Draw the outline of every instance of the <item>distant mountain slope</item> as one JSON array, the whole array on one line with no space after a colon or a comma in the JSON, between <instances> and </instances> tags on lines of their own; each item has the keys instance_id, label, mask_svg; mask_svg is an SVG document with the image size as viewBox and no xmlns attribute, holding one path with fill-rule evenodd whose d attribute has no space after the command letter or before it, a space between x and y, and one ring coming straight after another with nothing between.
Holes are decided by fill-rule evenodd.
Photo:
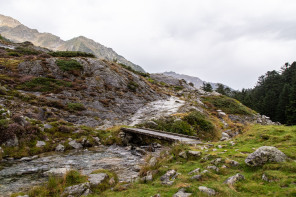
<instances>
[{"instance_id":1,"label":"distant mountain slope","mask_svg":"<svg viewBox=\"0 0 296 197\"><path fill-rule=\"evenodd\" d=\"M200 79L200 78L192 76L181 74L176 73L172 71L168 72L166 72L162 73L162 74L173 77L179 79L183 79L187 81L189 84L190 82L194 84L194 87L199 88L201 88L204 82L205 83L210 83L214 90L215 89L218 87L218 83L207 82ZM225 85L223 85L226 87L229 87Z\"/></svg>"},{"instance_id":2,"label":"distant mountain slope","mask_svg":"<svg viewBox=\"0 0 296 197\"><path fill-rule=\"evenodd\" d=\"M11 17L5 16L0 14L0 34L14 42L20 42L29 41L33 43L34 45L43 47L48 48L52 50L61 50L78 51L90 52L94 54L99 58L106 59L110 61L114 61L115 60L119 63L121 63L131 67L135 70L145 72L143 68L127 60L123 57L119 55L111 48L106 47L92 40L85 37L81 36L65 41L59 37L49 33L41 33L35 29L31 29L27 27Z\"/></svg>"}]
</instances>

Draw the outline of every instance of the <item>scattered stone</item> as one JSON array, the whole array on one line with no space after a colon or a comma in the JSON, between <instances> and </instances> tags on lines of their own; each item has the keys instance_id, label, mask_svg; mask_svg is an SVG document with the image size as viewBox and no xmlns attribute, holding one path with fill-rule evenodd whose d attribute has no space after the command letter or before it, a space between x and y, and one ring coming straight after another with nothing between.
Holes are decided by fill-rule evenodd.
<instances>
[{"instance_id":1,"label":"scattered stone","mask_svg":"<svg viewBox=\"0 0 296 197\"><path fill-rule=\"evenodd\" d=\"M42 141L37 141L36 146L37 147L42 147L46 145L46 142Z\"/></svg>"},{"instance_id":2,"label":"scattered stone","mask_svg":"<svg viewBox=\"0 0 296 197\"><path fill-rule=\"evenodd\" d=\"M222 145L220 145L216 146L220 149L223 148Z\"/></svg>"},{"instance_id":3,"label":"scattered stone","mask_svg":"<svg viewBox=\"0 0 296 197\"><path fill-rule=\"evenodd\" d=\"M236 160L231 160L227 162L231 165L231 166L236 167L240 165L239 162L235 161Z\"/></svg>"},{"instance_id":4,"label":"scattered stone","mask_svg":"<svg viewBox=\"0 0 296 197\"><path fill-rule=\"evenodd\" d=\"M230 144L233 146L236 144L232 141L230 141Z\"/></svg>"},{"instance_id":5,"label":"scattered stone","mask_svg":"<svg viewBox=\"0 0 296 197\"><path fill-rule=\"evenodd\" d=\"M114 185L116 182L113 176L111 179L110 177L110 179L108 183L110 184L108 185Z\"/></svg>"},{"instance_id":6,"label":"scattered stone","mask_svg":"<svg viewBox=\"0 0 296 197\"><path fill-rule=\"evenodd\" d=\"M214 190L210 188L208 188L204 186L199 186L198 188L201 192L205 193L210 196L214 196L216 194L215 190Z\"/></svg>"},{"instance_id":7,"label":"scattered stone","mask_svg":"<svg viewBox=\"0 0 296 197\"><path fill-rule=\"evenodd\" d=\"M183 151L179 153L179 157L181 157L185 159L187 158L187 156L186 151Z\"/></svg>"},{"instance_id":8,"label":"scattered stone","mask_svg":"<svg viewBox=\"0 0 296 197\"><path fill-rule=\"evenodd\" d=\"M259 148L254 152L252 153L246 158L245 163L250 166L261 166L268 162L275 162L277 163L285 161L287 158L287 156L282 152L276 148L271 146L263 146Z\"/></svg>"},{"instance_id":9,"label":"scattered stone","mask_svg":"<svg viewBox=\"0 0 296 197\"><path fill-rule=\"evenodd\" d=\"M43 173L45 176L53 175L54 176L63 176L71 169L67 168L54 168L50 169L50 170Z\"/></svg>"},{"instance_id":10,"label":"scattered stone","mask_svg":"<svg viewBox=\"0 0 296 197\"><path fill-rule=\"evenodd\" d=\"M212 151L217 151L217 149L213 149Z\"/></svg>"},{"instance_id":11,"label":"scattered stone","mask_svg":"<svg viewBox=\"0 0 296 197\"><path fill-rule=\"evenodd\" d=\"M136 147L135 151L140 154L143 155L147 154L147 153L144 149L137 147Z\"/></svg>"},{"instance_id":12,"label":"scattered stone","mask_svg":"<svg viewBox=\"0 0 296 197\"><path fill-rule=\"evenodd\" d=\"M65 148L62 144L58 144L58 145L55 149L55 151L60 152L64 152Z\"/></svg>"},{"instance_id":13,"label":"scattered stone","mask_svg":"<svg viewBox=\"0 0 296 197\"><path fill-rule=\"evenodd\" d=\"M62 196L66 195L81 196L87 194L85 193L89 193L89 190L90 186L89 182L85 182L87 183L84 183L76 185L70 186L66 188L65 189L62 195Z\"/></svg>"},{"instance_id":14,"label":"scattered stone","mask_svg":"<svg viewBox=\"0 0 296 197\"><path fill-rule=\"evenodd\" d=\"M145 182L143 183L151 182L153 179L152 173L151 172L147 172L147 175L141 178L141 181Z\"/></svg>"},{"instance_id":15,"label":"scattered stone","mask_svg":"<svg viewBox=\"0 0 296 197\"><path fill-rule=\"evenodd\" d=\"M217 165L221 163L222 162L222 158L218 158L216 159L211 162L212 164Z\"/></svg>"},{"instance_id":16,"label":"scattered stone","mask_svg":"<svg viewBox=\"0 0 296 197\"><path fill-rule=\"evenodd\" d=\"M164 175L160 177L160 179L162 182L162 184L167 185L172 185L174 181L174 180L177 176L178 175L176 171L174 170L170 170L168 171L167 171Z\"/></svg>"},{"instance_id":17,"label":"scattered stone","mask_svg":"<svg viewBox=\"0 0 296 197\"><path fill-rule=\"evenodd\" d=\"M30 197L27 195L21 195L23 196L19 195L16 197Z\"/></svg>"},{"instance_id":18,"label":"scattered stone","mask_svg":"<svg viewBox=\"0 0 296 197\"><path fill-rule=\"evenodd\" d=\"M190 178L192 180L197 180L198 181L202 179L202 175L195 175Z\"/></svg>"},{"instance_id":19,"label":"scattered stone","mask_svg":"<svg viewBox=\"0 0 296 197\"><path fill-rule=\"evenodd\" d=\"M152 157L149 161L149 165L150 167L154 167L157 163L157 158L156 157Z\"/></svg>"},{"instance_id":20,"label":"scattered stone","mask_svg":"<svg viewBox=\"0 0 296 197\"><path fill-rule=\"evenodd\" d=\"M190 157L197 158L201 157L202 153L203 152L197 151L188 151L188 156Z\"/></svg>"},{"instance_id":21,"label":"scattered stone","mask_svg":"<svg viewBox=\"0 0 296 197\"><path fill-rule=\"evenodd\" d=\"M266 181L267 182L273 182L273 180L272 180L265 174L262 175L262 180Z\"/></svg>"},{"instance_id":22,"label":"scattered stone","mask_svg":"<svg viewBox=\"0 0 296 197\"><path fill-rule=\"evenodd\" d=\"M198 168L188 173L188 175L196 174L200 172L200 168Z\"/></svg>"},{"instance_id":23,"label":"scattered stone","mask_svg":"<svg viewBox=\"0 0 296 197\"><path fill-rule=\"evenodd\" d=\"M96 145L100 145L101 143L99 138L97 137L93 137L93 139L96 144Z\"/></svg>"},{"instance_id":24,"label":"scattered stone","mask_svg":"<svg viewBox=\"0 0 296 197\"><path fill-rule=\"evenodd\" d=\"M76 140L73 140L69 142L69 145L76 149L79 149L83 147L82 144L76 142Z\"/></svg>"},{"instance_id":25,"label":"scattered stone","mask_svg":"<svg viewBox=\"0 0 296 197\"><path fill-rule=\"evenodd\" d=\"M217 172L219 172L219 168L215 166L207 166L207 169L209 169L213 170Z\"/></svg>"},{"instance_id":26,"label":"scattered stone","mask_svg":"<svg viewBox=\"0 0 296 197\"><path fill-rule=\"evenodd\" d=\"M175 197L188 197L192 195L191 193L187 193L185 192L185 188L181 188L183 189L180 189L177 193L172 196Z\"/></svg>"},{"instance_id":27,"label":"scattered stone","mask_svg":"<svg viewBox=\"0 0 296 197\"><path fill-rule=\"evenodd\" d=\"M221 168L224 169L228 167L226 165L222 165Z\"/></svg>"},{"instance_id":28,"label":"scattered stone","mask_svg":"<svg viewBox=\"0 0 296 197\"><path fill-rule=\"evenodd\" d=\"M208 170L204 170L200 173L202 174L206 174L210 172Z\"/></svg>"},{"instance_id":29,"label":"scattered stone","mask_svg":"<svg viewBox=\"0 0 296 197\"><path fill-rule=\"evenodd\" d=\"M88 180L89 181L91 186L96 186L100 184L104 181L110 177L105 173L99 173L97 174L90 174Z\"/></svg>"},{"instance_id":30,"label":"scattered stone","mask_svg":"<svg viewBox=\"0 0 296 197\"><path fill-rule=\"evenodd\" d=\"M44 124L44 129L49 129L54 128L49 124Z\"/></svg>"},{"instance_id":31,"label":"scattered stone","mask_svg":"<svg viewBox=\"0 0 296 197\"><path fill-rule=\"evenodd\" d=\"M225 184L232 185L237 182L241 180L243 180L246 178L244 176L238 173L237 174L231 177L230 177L225 181L224 182Z\"/></svg>"}]
</instances>

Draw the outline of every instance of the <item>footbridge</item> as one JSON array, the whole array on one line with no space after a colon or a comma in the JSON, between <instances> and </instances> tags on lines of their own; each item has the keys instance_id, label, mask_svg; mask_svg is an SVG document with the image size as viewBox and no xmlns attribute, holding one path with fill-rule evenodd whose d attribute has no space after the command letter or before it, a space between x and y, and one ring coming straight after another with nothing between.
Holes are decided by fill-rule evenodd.
<instances>
[{"instance_id":1,"label":"footbridge","mask_svg":"<svg viewBox=\"0 0 296 197\"><path fill-rule=\"evenodd\" d=\"M162 131L158 130L154 130L145 128L122 128L122 131L126 133L141 135L142 135L158 139L168 141L175 142L179 142L187 144L201 144L201 142L199 138L197 137L180 134L169 132Z\"/></svg>"}]
</instances>

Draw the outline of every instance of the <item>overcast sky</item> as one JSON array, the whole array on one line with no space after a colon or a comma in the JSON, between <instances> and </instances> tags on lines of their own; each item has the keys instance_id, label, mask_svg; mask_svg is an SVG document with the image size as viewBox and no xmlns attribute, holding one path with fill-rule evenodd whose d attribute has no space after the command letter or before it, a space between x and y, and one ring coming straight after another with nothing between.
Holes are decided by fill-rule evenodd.
<instances>
[{"instance_id":1,"label":"overcast sky","mask_svg":"<svg viewBox=\"0 0 296 197\"><path fill-rule=\"evenodd\" d=\"M259 76L270 70L278 70L286 62L292 63L296 58L296 0L290 0L45 0L0 0L0 13L15 18L28 27L37 29L41 32L50 32L66 40L82 35L92 39L108 47L113 48L116 52L132 62L141 66L148 72L157 72L172 71L198 77L207 81L223 83L237 89L253 87Z\"/></svg>"}]
</instances>

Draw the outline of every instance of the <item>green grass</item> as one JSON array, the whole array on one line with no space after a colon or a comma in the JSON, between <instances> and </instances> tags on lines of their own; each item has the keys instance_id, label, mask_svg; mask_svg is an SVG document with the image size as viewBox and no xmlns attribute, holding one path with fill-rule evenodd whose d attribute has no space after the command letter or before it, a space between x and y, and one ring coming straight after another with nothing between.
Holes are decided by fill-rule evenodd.
<instances>
[{"instance_id":1,"label":"green grass","mask_svg":"<svg viewBox=\"0 0 296 197\"><path fill-rule=\"evenodd\" d=\"M54 52L49 52L48 54L54 57L88 57L95 58L95 55L91 53L89 53L78 51L58 51Z\"/></svg>"},{"instance_id":2,"label":"green grass","mask_svg":"<svg viewBox=\"0 0 296 197\"><path fill-rule=\"evenodd\" d=\"M83 70L83 66L78 62L75 60L65 60L60 59L56 60L56 63L59 68L64 71L70 71L79 70Z\"/></svg>"},{"instance_id":3,"label":"green grass","mask_svg":"<svg viewBox=\"0 0 296 197\"><path fill-rule=\"evenodd\" d=\"M70 87L72 85L71 82L68 82L60 80L50 78L43 77L39 77L35 78L30 81L23 83L16 88L28 91L48 92L53 92L60 91L64 88L66 87Z\"/></svg>"},{"instance_id":4,"label":"green grass","mask_svg":"<svg viewBox=\"0 0 296 197\"><path fill-rule=\"evenodd\" d=\"M108 190L99 196L112 196L116 197L123 196L131 197L142 196L152 196L158 193L163 197L170 197L177 192L179 188L188 187L187 191L193 193L193 196L207 196L199 192L198 186L206 186L215 190L218 192L217 196L234 196L232 197L243 196L249 197L258 196L296 196L296 190L295 184L296 176L296 162L289 160L285 162L276 164L266 164L262 167L253 168L246 165L244 161L248 154L260 147L266 145L274 146L281 150L290 158L295 159L296 135L296 126L292 127L280 126L262 126L256 125L251 127L244 133L234 139L235 145L233 146L228 142L211 143L215 145L208 152L202 151L204 156L209 153L211 160L186 160L182 158L175 157L175 159L170 162L163 163L159 169L159 173L155 178L153 182L144 184L139 182L132 185L129 190L119 191L114 191ZM221 158L224 160L234 160L239 162L241 166L233 167L227 162L218 164L218 167L225 165L229 167L225 169L220 169L219 173L211 171L200 181L194 181L190 180L189 172L197 168L205 170L207 166L212 165L210 162L216 158ZM159 179L161 175L165 173L169 169L175 169L181 174L172 186L166 186L162 185ZM237 173L244 175L246 179L235 184L231 187L223 183L227 178ZM275 182L266 182L261 179L263 172ZM270 139L261 139L261 135L270 135ZM211 151L220 144L224 147L215 151ZM196 150L197 148L191 146L191 149ZM290 136L288 138L284 136ZM223 152L225 150L228 152Z\"/></svg>"},{"instance_id":5,"label":"green grass","mask_svg":"<svg viewBox=\"0 0 296 197\"><path fill-rule=\"evenodd\" d=\"M230 98L226 96L209 96L207 97L203 97L202 99L205 104L212 108L216 110L219 109L229 114L233 114L250 115L254 114L255 112L249 108L248 108L242 104L238 101L234 99Z\"/></svg>"}]
</instances>

